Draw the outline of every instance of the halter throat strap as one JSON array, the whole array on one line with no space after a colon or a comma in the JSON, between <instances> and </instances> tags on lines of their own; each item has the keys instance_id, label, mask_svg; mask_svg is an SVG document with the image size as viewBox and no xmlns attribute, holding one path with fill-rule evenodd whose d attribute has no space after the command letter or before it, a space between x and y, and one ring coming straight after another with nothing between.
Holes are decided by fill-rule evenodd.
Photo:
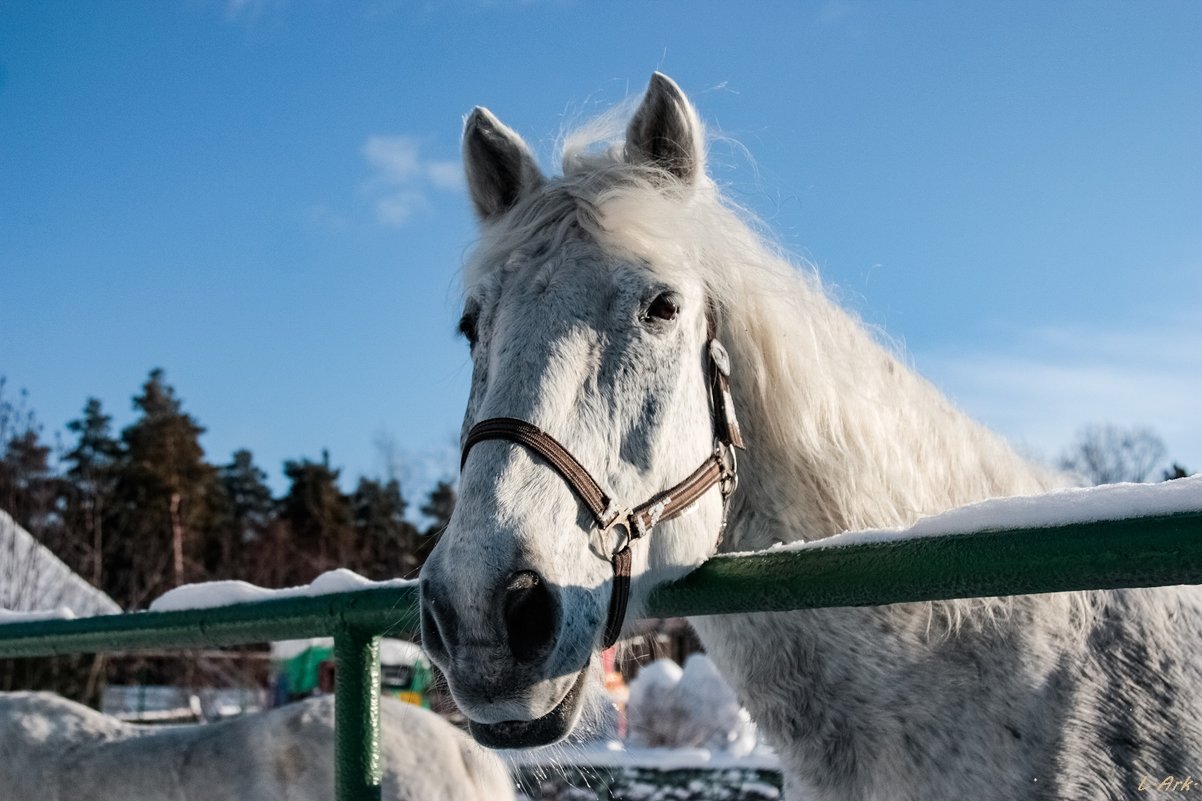
<instances>
[{"instance_id":1,"label":"halter throat strap","mask_svg":"<svg viewBox=\"0 0 1202 801\"><path fill-rule=\"evenodd\" d=\"M723 519L715 547L721 542L729 499L737 486L737 462L734 449L744 447L730 391L730 362L724 347L712 334L707 346L710 369L710 392L715 431L714 452L688 477L633 508L623 507L610 496L571 452L549 434L527 421L509 417L488 418L469 429L461 454L461 472L473 445L486 440L505 440L521 445L539 455L562 479L590 512L599 531L605 533L616 527L623 528L626 535L610 559L614 574L604 638L604 647L608 648L616 642L621 631L628 605L631 576L631 543L650 534L657 524L677 517L699 500L711 488L717 485L722 495Z\"/></svg>"}]
</instances>

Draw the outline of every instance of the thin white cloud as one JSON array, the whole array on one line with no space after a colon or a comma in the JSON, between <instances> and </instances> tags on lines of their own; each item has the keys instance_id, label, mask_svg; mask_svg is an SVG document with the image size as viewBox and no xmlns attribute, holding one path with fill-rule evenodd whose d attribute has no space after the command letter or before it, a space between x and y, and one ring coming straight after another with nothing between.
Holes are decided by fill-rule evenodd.
<instances>
[{"instance_id":1,"label":"thin white cloud","mask_svg":"<svg viewBox=\"0 0 1202 801\"><path fill-rule=\"evenodd\" d=\"M400 227L407 223L415 212L427 206L428 202L423 194L414 191L404 190L396 190L374 200L377 220L383 224L395 227Z\"/></svg>"},{"instance_id":2,"label":"thin white cloud","mask_svg":"<svg viewBox=\"0 0 1202 801\"><path fill-rule=\"evenodd\" d=\"M406 136L384 136L378 135L369 137L362 149L362 154L371 166L377 170L380 178L388 182L407 183L422 173L419 157L419 143L415 138Z\"/></svg>"},{"instance_id":3,"label":"thin white cloud","mask_svg":"<svg viewBox=\"0 0 1202 801\"><path fill-rule=\"evenodd\" d=\"M458 190L464 187L465 181L461 165L454 161L433 161L425 165L426 175L432 185L444 190Z\"/></svg>"},{"instance_id":4,"label":"thin white cloud","mask_svg":"<svg viewBox=\"0 0 1202 801\"><path fill-rule=\"evenodd\" d=\"M970 414L1003 434L1022 449L1051 460L1060 455L1083 425L1094 423L1149 426L1165 440L1169 459L1179 461L1192 470L1202 469L1202 329L1200 322L1187 319L1165 320L1162 326L1117 331L1080 328L1051 328L1019 335L1007 346L987 352L947 351L915 356L920 369L945 390Z\"/></svg>"},{"instance_id":5,"label":"thin white cloud","mask_svg":"<svg viewBox=\"0 0 1202 801\"><path fill-rule=\"evenodd\" d=\"M382 224L397 227L406 224L415 213L429 205L431 191L458 191L463 185L459 164L455 161L425 158L421 151L421 140L405 135L373 135L367 139L360 151L372 171L363 188L372 199L377 220Z\"/></svg>"}]
</instances>

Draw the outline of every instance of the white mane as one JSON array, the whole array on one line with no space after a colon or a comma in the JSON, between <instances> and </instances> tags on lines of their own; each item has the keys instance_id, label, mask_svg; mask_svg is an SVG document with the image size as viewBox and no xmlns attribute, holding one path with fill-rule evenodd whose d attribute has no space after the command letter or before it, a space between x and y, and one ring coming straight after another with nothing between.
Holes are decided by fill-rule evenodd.
<instances>
[{"instance_id":1,"label":"white mane","mask_svg":"<svg viewBox=\"0 0 1202 801\"><path fill-rule=\"evenodd\" d=\"M610 251L645 265L668 280L676 270L701 274L720 319L718 335L732 355L737 406L757 451L744 457L735 509L755 509L728 532L722 551L757 551L780 542L820 539L847 530L908 525L923 516L991 497L1038 493L1067 483L1064 478L1022 459L1004 440L957 410L939 391L876 341L860 321L834 302L813 270L794 263L758 229L753 216L727 199L708 176L689 187L668 180L655 168L626 161L619 135L625 110L622 106L563 137L563 175L550 180L546 189L520 201L506 218L487 228L465 274L468 290L517 250L558 247L575 226ZM928 604L921 625L942 634L969 621L986 624L1007 611L1009 598L990 598ZM1060 599L1074 607L1082 599L1067 593Z\"/></svg>"},{"instance_id":2,"label":"white mane","mask_svg":"<svg viewBox=\"0 0 1202 801\"><path fill-rule=\"evenodd\" d=\"M821 538L848 529L909 524L920 516L989 497L1040 492L1064 481L1020 458L1002 439L957 411L932 385L918 377L875 340L861 323L833 302L814 273L792 264L707 177L690 186L664 180L657 169L625 160L618 132L623 108L564 136L563 175L516 205L503 219L487 229L466 274L469 290L493 266L520 248L556 246L577 226L606 249L646 265L669 280L676 270L701 274L720 317L719 335L732 353L739 410L761 453L749 454L752 464L772 464L771 477L751 467L743 495L756 494L755 509L772 513L759 527L732 532L727 550L753 550L780 541Z\"/></svg>"}]
</instances>

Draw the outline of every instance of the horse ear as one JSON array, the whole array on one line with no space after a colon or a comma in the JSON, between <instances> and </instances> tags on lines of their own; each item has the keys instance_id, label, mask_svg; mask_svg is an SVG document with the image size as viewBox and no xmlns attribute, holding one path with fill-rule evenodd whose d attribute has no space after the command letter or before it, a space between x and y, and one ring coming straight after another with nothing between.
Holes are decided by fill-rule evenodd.
<instances>
[{"instance_id":1,"label":"horse ear","mask_svg":"<svg viewBox=\"0 0 1202 801\"><path fill-rule=\"evenodd\" d=\"M694 110L682 91L672 79L661 73L654 72L643 100L628 126L626 144L626 158L633 163L648 163L686 183L692 182L704 172L704 153L701 125Z\"/></svg>"},{"instance_id":2,"label":"horse ear","mask_svg":"<svg viewBox=\"0 0 1202 801\"><path fill-rule=\"evenodd\" d=\"M466 120L463 139L463 156L469 192L476 211L481 220L490 220L512 208L518 199L542 182L542 175L528 147L518 134L503 124L484 107L476 107Z\"/></svg>"}]
</instances>

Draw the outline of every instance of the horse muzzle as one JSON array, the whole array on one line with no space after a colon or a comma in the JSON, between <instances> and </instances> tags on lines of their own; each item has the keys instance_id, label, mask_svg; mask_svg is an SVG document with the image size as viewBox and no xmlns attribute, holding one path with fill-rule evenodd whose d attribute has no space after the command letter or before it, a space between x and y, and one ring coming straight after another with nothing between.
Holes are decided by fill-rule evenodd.
<instances>
[{"instance_id":1,"label":"horse muzzle","mask_svg":"<svg viewBox=\"0 0 1202 801\"><path fill-rule=\"evenodd\" d=\"M421 626L423 647L445 676L454 699L469 720L473 737L483 744L496 748L530 747L554 742L567 735L579 717L595 633L577 643L561 632L563 613L562 588L553 586L534 570L519 570L508 575L490 592L451 591L438 580L437 563L434 570L424 571L421 583Z\"/></svg>"}]
</instances>

